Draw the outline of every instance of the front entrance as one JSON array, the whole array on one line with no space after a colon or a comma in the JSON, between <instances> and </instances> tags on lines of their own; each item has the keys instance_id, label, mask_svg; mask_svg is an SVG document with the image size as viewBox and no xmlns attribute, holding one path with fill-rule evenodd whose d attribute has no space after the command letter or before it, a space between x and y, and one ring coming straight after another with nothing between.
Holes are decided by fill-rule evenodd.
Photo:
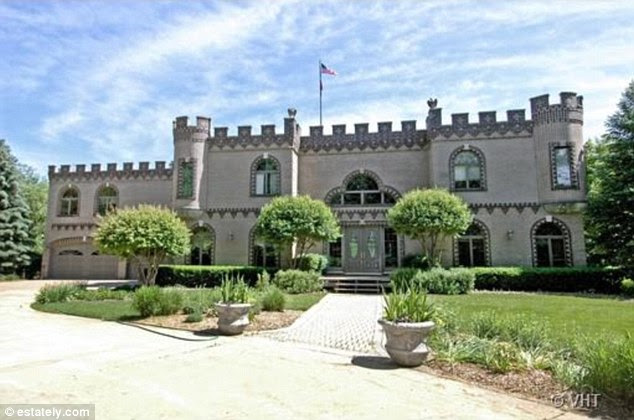
<instances>
[{"instance_id":1,"label":"front entrance","mask_svg":"<svg viewBox=\"0 0 634 420\"><path fill-rule=\"evenodd\" d=\"M344 228L344 271L351 273L360 273L373 272L380 273L383 269L383 262L384 251L382 234L383 228L379 226L350 226Z\"/></svg>"}]
</instances>

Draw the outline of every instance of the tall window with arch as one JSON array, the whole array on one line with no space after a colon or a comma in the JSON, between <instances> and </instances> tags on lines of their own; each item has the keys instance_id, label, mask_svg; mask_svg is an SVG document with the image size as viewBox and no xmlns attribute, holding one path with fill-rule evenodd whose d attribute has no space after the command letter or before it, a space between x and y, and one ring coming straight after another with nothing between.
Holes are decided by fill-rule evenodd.
<instances>
[{"instance_id":1,"label":"tall window with arch","mask_svg":"<svg viewBox=\"0 0 634 420\"><path fill-rule=\"evenodd\" d=\"M468 150L462 150L454 154L451 162L453 183L452 188L457 191L484 190L484 178L482 157L474 151Z\"/></svg>"},{"instance_id":2,"label":"tall window with arch","mask_svg":"<svg viewBox=\"0 0 634 420\"><path fill-rule=\"evenodd\" d=\"M193 229L191 242L190 261L190 265L212 265L213 261L214 237L214 233L207 227L203 226L199 226Z\"/></svg>"},{"instance_id":3,"label":"tall window with arch","mask_svg":"<svg viewBox=\"0 0 634 420\"><path fill-rule=\"evenodd\" d=\"M99 215L103 216L107 214L107 213L116 209L118 205L118 194L116 189L109 185L101 187L98 191L97 196L97 211Z\"/></svg>"},{"instance_id":4,"label":"tall window with arch","mask_svg":"<svg viewBox=\"0 0 634 420\"><path fill-rule=\"evenodd\" d=\"M535 260L537 267L560 267L570 265L566 253L566 248L567 234L558 224L551 222L543 222L534 231Z\"/></svg>"},{"instance_id":5,"label":"tall window with arch","mask_svg":"<svg viewBox=\"0 0 634 420\"><path fill-rule=\"evenodd\" d=\"M254 169L252 192L253 195L262 196L272 196L280 194L280 170L278 162L274 159L270 158L262 158L256 162Z\"/></svg>"},{"instance_id":6,"label":"tall window with arch","mask_svg":"<svg viewBox=\"0 0 634 420\"><path fill-rule=\"evenodd\" d=\"M273 245L257 239L253 243L251 253L252 251L252 264L259 267L272 268L278 268L279 264L280 256L277 247Z\"/></svg>"},{"instance_id":7,"label":"tall window with arch","mask_svg":"<svg viewBox=\"0 0 634 420\"><path fill-rule=\"evenodd\" d=\"M460 266L470 267L477 266L484 266L488 265L487 250L487 246L488 236L485 228L478 223L472 223L464 234L456 239L457 253L457 264Z\"/></svg>"},{"instance_id":8,"label":"tall window with arch","mask_svg":"<svg viewBox=\"0 0 634 420\"><path fill-rule=\"evenodd\" d=\"M76 187L69 187L63 191L60 200L60 208L59 215L63 217L69 217L78 216L79 212L79 193Z\"/></svg>"},{"instance_id":9,"label":"tall window with arch","mask_svg":"<svg viewBox=\"0 0 634 420\"><path fill-rule=\"evenodd\" d=\"M333 195L329 201L330 205L370 206L379 205L390 205L395 203L396 199L390 192L381 190L376 180L366 174L357 174L345 184L344 190Z\"/></svg>"}]
</instances>

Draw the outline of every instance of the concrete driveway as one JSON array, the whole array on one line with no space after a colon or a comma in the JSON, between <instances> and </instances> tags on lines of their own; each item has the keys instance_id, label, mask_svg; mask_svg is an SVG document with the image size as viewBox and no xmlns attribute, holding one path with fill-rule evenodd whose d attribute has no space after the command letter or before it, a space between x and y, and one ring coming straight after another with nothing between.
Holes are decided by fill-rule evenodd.
<instances>
[{"instance_id":1,"label":"concrete driveway","mask_svg":"<svg viewBox=\"0 0 634 420\"><path fill-rule=\"evenodd\" d=\"M33 311L29 305L40 282L13 282L0 284L0 403L95 403L97 419L165 419L266 418L336 419L481 418L578 418L574 414L564 413L549 406L410 370L386 368L384 363L374 367L370 356L360 356L351 364L354 354L296 343L274 341L261 336L208 339L183 333L174 338L127 325Z\"/></svg>"}]
</instances>

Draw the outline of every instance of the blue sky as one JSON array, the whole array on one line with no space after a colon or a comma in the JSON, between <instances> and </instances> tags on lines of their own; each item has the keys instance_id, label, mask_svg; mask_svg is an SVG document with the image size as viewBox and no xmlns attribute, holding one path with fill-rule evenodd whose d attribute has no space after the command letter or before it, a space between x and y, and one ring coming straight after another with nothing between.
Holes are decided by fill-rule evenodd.
<instances>
[{"instance_id":1,"label":"blue sky","mask_svg":"<svg viewBox=\"0 0 634 420\"><path fill-rule=\"evenodd\" d=\"M528 108L528 98L549 92L554 101L560 91L575 91L585 96L585 138L601 135L606 117L613 112L621 93L634 75L634 1L428 1L270 1L238 2L100 1L2 1L0 8L0 138L6 138L20 160L45 173L47 164L98 163L172 159L171 121L178 115L211 115L215 126L229 126L232 134L238 125L253 125L256 133L260 124L276 123L280 128L288 107L298 108L297 117L306 134L309 126L318 124L318 58L340 73L335 77L324 76L324 122L326 134L335 123L370 122L373 131L376 122L415 119L422 128L429 96L438 98L447 124L451 113L470 112L498 110L498 120L505 119L506 109Z\"/></svg>"}]
</instances>

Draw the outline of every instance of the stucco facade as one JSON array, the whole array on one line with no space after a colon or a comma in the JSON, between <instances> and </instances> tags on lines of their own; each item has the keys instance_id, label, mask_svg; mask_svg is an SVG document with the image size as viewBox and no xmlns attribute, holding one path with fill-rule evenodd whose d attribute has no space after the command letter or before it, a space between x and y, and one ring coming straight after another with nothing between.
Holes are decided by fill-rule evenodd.
<instances>
[{"instance_id":1,"label":"stucco facade","mask_svg":"<svg viewBox=\"0 0 634 420\"><path fill-rule=\"evenodd\" d=\"M386 212L400 196L415 188L444 187L461 196L471 205L475 223L464 236L443 243L443 263L449 265L585 265L582 211L586 198L582 135L583 113L582 96L562 91L557 104L551 104L547 94L530 99L530 120L523 109L506 111L506 121L498 121L495 112L479 112L477 122L470 122L468 114L452 114L450 123L443 123L441 108L430 100L424 129L417 127L417 121L402 121L399 127L389 122L379 123L376 131L370 131L369 124L355 124L350 134L345 125L334 125L329 135L319 126L302 133L294 110L290 108L281 131L273 125L263 125L256 135L250 126L239 126L236 135L230 135L226 127L213 127L210 118L200 117L190 126L187 117L177 117L173 125L174 152L172 165L157 161L151 169L148 162L106 165L49 167L50 191L43 276L57 278L122 278L134 275L127 262L97 254L92 242L99 215L108 209L147 203L164 205L178 211L202 240L183 262L201 264L280 264L291 255L261 243L251 232L261 208L275 196L306 194L329 203L343 226L343 238L336 244L321 244L313 251L332 255L331 271L350 273L384 273L399 265L405 255L421 252L417 243L397 235L386 225Z\"/></svg>"}]
</instances>

